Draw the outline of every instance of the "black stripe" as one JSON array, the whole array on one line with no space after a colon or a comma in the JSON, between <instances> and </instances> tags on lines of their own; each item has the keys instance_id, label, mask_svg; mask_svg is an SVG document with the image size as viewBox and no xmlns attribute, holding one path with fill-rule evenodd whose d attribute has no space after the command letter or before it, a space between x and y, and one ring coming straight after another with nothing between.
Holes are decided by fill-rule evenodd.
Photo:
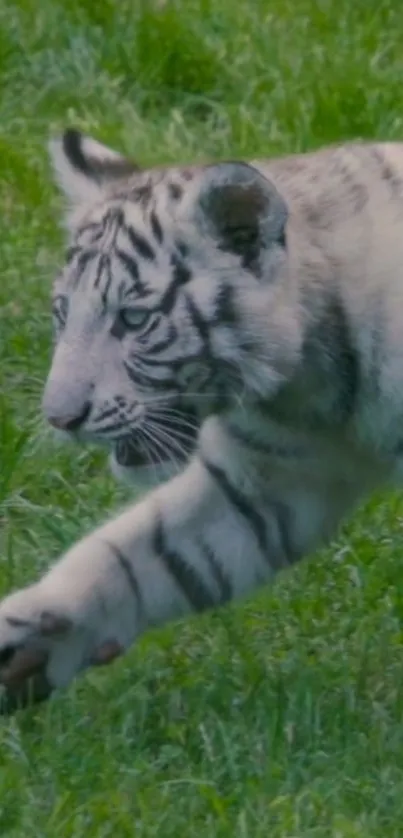
<instances>
[{"instance_id":1,"label":"black stripe","mask_svg":"<svg viewBox=\"0 0 403 838\"><path fill-rule=\"evenodd\" d=\"M143 598L139 582L136 576L132 566L129 560L116 545L109 541L103 541L108 546L117 562L120 566L126 578L133 595L136 601L139 611L143 611Z\"/></svg>"},{"instance_id":2,"label":"black stripe","mask_svg":"<svg viewBox=\"0 0 403 838\"><path fill-rule=\"evenodd\" d=\"M141 359L141 363L143 363L147 366L152 366L169 365L171 368L175 362L153 357L154 356L164 352L172 347L177 339L177 330L173 323L169 323L168 332L167 336L154 343L156 344L151 344L147 341L148 344L147 349L147 354L142 355ZM182 361L182 356L180 360Z\"/></svg>"},{"instance_id":3,"label":"black stripe","mask_svg":"<svg viewBox=\"0 0 403 838\"><path fill-rule=\"evenodd\" d=\"M163 241L163 232L161 224L154 209L150 214L150 221L153 234L158 243L161 244Z\"/></svg>"},{"instance_id":4,"label":"black stripe","mask_svg":"<svg viewBox=\"0 0 403 838\"><path fill-rule=\"evenodd\" d=\"M105 429L100 428L100 433L102 433L106 430L109 437L112 432L120 431L125 429L126 431L129 423L127 419L121 419L117 420L110 424L108 423ZM96 424L97 430L100 423L97 419L97 426Z\"/></svg>"},{"instance_id":5,"label":"black stripe","mask_svg":"<svg viewBox=\"0 0 403 838\"><path fill-rule=\"evenodd\" d=\"M192 273L189 267L174 253L171 257L171 264L173 268L173 280L177 286L183 286L193 279Z\"/></svg>"},{"instance_id":6,"label":"black stripe","mask_svg":"<svg viewBox=\"0 0 403 838\"><path fill-rule=\"evenodd\" d=\"M141 335L138 335L138 339L141 343L146 337L146 343L148 343L149 337L161 324L161 316L153 311L152 310L150 314L154 316L150 319L149 325L142 330Z\"/></svg>"},{"instance_id":7,"label":"black stripe","mask_svg":"<svg viewBox=\"0 0 403 838\"><path fill-rule=\"evenodd\" d=\"M68 298L64 295L60 294L54 297L52 304L52 313L58 322L58 323L62 328L66 323L68 314L69 306Z\"/></svg>"},{"instance_id":8,"label":"black stripe","mask_svg":"<svg viewBox=\"0 0 403 838\"><path fill-rule=\"evenodd\" d=\"M185 259L189 254L189 249L188 245L184 242L180 241L176 241L175 245L179 255L182 259Z\"/></svg>"},{"instance_id":9,"label":"black stripe","mask_svg":"<svg viewBox=\"0 0 403 838\"><path fill-rule=\"evenodd\" d=\"M164 359L149 357L146 355L141 356L143 357L137 359L138 363L146 368L155 368L171 373L171 361L164 361Z\"/></svg>"},{"instance_id":10,"label":"black stripe","mask_svg":"<svg viewBox=\"0 0 403 838\"><path fill-rule=\"evenodd\" d=\"M116 247L115 252L119 260L120 260L134 282L136 284L139 278L139 270L138 265L135 259L120 249Z\"/></svg>"},{"instance_id":11,"label":"black stripe","mask_svg":"<svg viewBox=\"0 0 403 838\"><path fill-rule=\"evenodd\" d=\"M115 253L117 257L129 275L133 283L134 289L137 294L143 297L149 296L150 292L141 280L140 280L138 264L134 258L117 247Z\"/></svg>"},{"instance_id":12,"label":"black stripe","mask_svg":"<svg viewBox=\"0 0 403 838\"><path fill-rule=\"evenodd\" d=\"M101 221L96 221L88 222L80 226L78 232L78 236L81 238L82 235L88 233L92 233L91 240L98 240L100 236L105 231L105 227L108 219L108 214L107 212Z\"/></svg>"},{"instance_id":13,"label":"black stripe","mask_svg":"<svg viewBox=\"0 0 403 838\"><path fill-rule=\"evenodd\" d=\"M381 371L383 367L385 358L385 340L388 333L387 324L387 317L385 309L386 305L386 298L381 287L377 292L372 294L371 303L371 321L366 328L370 327L371 343L370 350L369 379L371 386L376 394L380 395L381 386L380 381Z\"/></svg>"},{"instance_id":14,"label":"black stripe","mask_svg":"<svg viewBox=\"0 0 403 838\"><path fill-rule=\"evenodd\" d=\"M168 334L166 338L161 340L150 346L148 351L150 355L155 355L165 351L170 348L174 344L177 339L177 332L175 326L172 324L170 324ZM150 358L151 364L154 362ZM145 357L141 360L147 360ZM158 363L162 363L159 360Z\"/></svg>"},{"instance_id":15,"label":"black stripe","mask_svg":"<svg viewBox=\"0 0 403 838\"><path fill-rule=\"evenodd\" d=\"M192 279L192 274L189 268L174 254L171 258L171 263L173 270L172 280L163 295L160 306L164 314L170 314L176 301L178 290Z\"/></svg>"},{"instance_id":16,"label":"black stripe","mask_svg":"<svg viewBox=\"0 0 403 838\"><path fill-rule=\"evenodd\" d=\"M224 604L232 599L233 595L233 591L231 581L218 559L216 557L212 548L204 539L200 538L198 543L204 557L210 568L212 574L220 590L220 600L221 604Z\"/></svg>"},{"instance_id":17,"label":"black stripe","mask_svg":"<svg viewBox=\"0 0 403 838\"><path fill-rule=\"evenodd\" d=\"M227 325L235 325L240 321L236 309L234 299L234 291L233 287L227 284L222 284L217 294L215 302L215 309L213 325L218 325L222 324Z\"/></svg>"},{"instance_id":18,"label":"black stripe","mask_svg":"<svg viewBox=\"0 0 403 838\"><path fill-rule=\"evenodd\" d=\"M100 182L113 178L123 177L129 175L138 170L138 166L130 160L123 157L112 159L105 157L95 157L85 154L82 149L82 141L83 137L79 131L75 129L69 129L64 132L63 139L63 144L64 152L75 169L81 172L88 177Z\"/></svg>"},{"instance_id":19,"label":"black stripe","mask_svg":"<svg viewBox=\"0 0 403 838\"><path fill-rule=\"evenodd\" d=\"M178 389L176 382L173 378L162 380L154 379L147 375L137 368L136 370L132 369L129 363L125 361L123 361L124 366L130 380L139 388L145 387L149 391L150 389L167 391L177 393ZM135 360L138 364L138 359Z\"/></svg>"},{"instance_id":20,"label":"black stripe","mask_svg":"<svg viewBox=\"0 0 403 838\"><path fill-rule=\"evenodd\" d=\"M75 169L92 178L93 174L92 168L82 150L81 143L81 135L79 131L74 129L69 129L64 132L62 143L63 143L63 149L66 156Z\"/></svg>"},{"instance_id":21,"label":"black stripe","mask_svg":"<svg viewBox=\"0 0 403 838\"><path fill-rule=\"evenodd\" d=\"M216 603L214 597L195 568L188 564L179 552L170 548L167 543L162 516L161 514L157 517L153 537L153 548L155 552L161 560L170 575L181 589L189 603L195 610L200 611L210 607L214 607Z\"/></svg>"},{"instance_id":22,"label":"black stripe","mask_svg":"<svg viewBox=\"0 0 403 838\"><path fill-rule=\"evenodd\" d=\"M323 422L333 426L337 423L343 424L349 420L354 411L360 382L360 363L352 329L342 300L334 294L328 300L320 319L312 325L306 336L303 350L306 368L312 370L317 379L315 386L317 398L308 409L307 418L311 425L318 423L323 427ZM277 406L275 401L269 409L273 417L278 416Z\"/></svg>"},{"instance_id":23,"label":"black stripe","mask_svg":"<svg viewBox=\"0 0 403 838\"><path fill-rule=\"evenodd\" d=\"M344 419L348 419L354 410L359 386L359 362L347 314L341 302L335 299L332 306L332 316L335 320L334 329L337 345L335 349L335 355L336 375L338 375L340 387L338 403L339 412Z\"/></svg>"},{"instance_id":24,"label":"black stripe","mask_svg":"<svg viewBox=\"0 0 403 838\"><path fill-rule=\"evenodd\" d=\"M105 254L101 254L97 253L94 257L94 259L98 256L98 260L96 272L96 276L94 282L94 288L98 287L101 281L103 271L106 263L105 260Z\"/></svg>"},{"instance_id":25,"label":"black stripe","mask_svg":"<svg viewBox=\"0 0 403 838\"><path fill-rule=\"evenodd\" d=\"M130 197L132 201L140 203L145 210L148 206L152 197L152 188L150 183L146 183L139 186L134 186L130 193Z\"/></svg>"},{"instance_id":26,"label":"black stripe","mask_svg":"<svg viewBox=\"0 0 403 838\"><path fill-rule=\"evenodd\" d=\"M288 564L294 564L300 557L299 553L295 550L291 540L291 528L292 523L291 518L291 510L284 503L277 501L273 501L271 504L275 512L278 527L282 550Z\"/></svg>"},{"instance_id":27,"label":"black stripe","mask_svg":"<svg viewBox=\"0 0 403 838\"><path fill-rule=\"evenodd\" d=\"M202 460L203 464L211 476L217 483L231 505L241 514L252 530L254 534L260 549L267 561L269 561L267 538L266 524L264 519L247 498L236 488L231 483L223 470L209 461L203 458Z\"/></svg>"},{"instance_id":28,"label":"black stripe","mask_svg":"<svg viewBox=\"0 0 403 838\"><path fill-rule=\"evenodd\" d=\"M132 246L137 252L141 257L149 261L153 261L156 257L156 253L152 247L142 235L136 231L131 227L124 225L124 229L129 238L130 242Z\"/></svg>"},{"instance_id":29,"label":"black stripe","mask_svg":"<svg viewBox=\"0 0 403 838\"><path fill-rule=\"evenodd\" d=\"M163 295L160 305L161 312L165 315L171 314L173 308L176 301L178 291L178 287L174 281L172 281Z\"/></svg>"},{"instance_id":30,"label":"black stripe","mask_svg":"<svg viewBox=\"0 0 403 838\"><path fill-rule=\"evenodd\" d=\"M210 333L209 328L206 322L203 318L198 308L190 295L186 293L186 306L194 327L197 331L202 341L205 355L209 357L211 356L210 338Z\"/></svg>"},{"instance_id":31,"label":"black stripe","mask_svg":"<svg viewBox=\"0 0 403 838\"><path fill-rule=\"evenodd\" d=\"M178 184L173 182L168 184L168 190L171 198L176 201L180 200L183 194L183 190L181 186Z\"/></svg>"},{"instance_id":32,"label":"black stripe","mask_svg":"<svg viewBox=\"0 0 403 838\"><path fill-rule=\"evenodd\" d=\"M83 250L80 254L77 261L77 265L75 271L75 283L78 284L89 263L97 258L98 254L96 250L91 249L89 250Z\"/></svg>"},{"instance_id":33,"label":"black stripe","mask_svg":"<svg viewBox=\"0 0 403 838\"><path fill-rule=\"evenodd\" d=\"M123 364L130 380L137 386L141 388L143 385L149 386L150 382L148 378L137 368L133 369L128 362L124 360Z\"/></svg>"},{"instance_id":34,"label":"black stripe","mask_svg":"<svg viewBox=\"0 0 403 838\"><path fill-rule=\"evenodd\" d=\"M108 295L113 279L110 258L106 257L104 264L104 271L106 274L106 280L105 285L101 293L101 298L103 306L104 312L107 308L108 304Z\"/></svg>"},{"instance_id":35,"label":"black stripe","mask_svg":"<svg viewBox=\"0 0 403 838\"><path fill-rule=\"evenodd\" d=\"M10 616L6 616L5 619L8 624L13 627L18 628L30 628L35 630L36 626L32 621L30 621L16 617Z\"/></svg>"},{"instance_id":36,"label":"black stripe","mask_svg":"<svg viewBox=\"0 0 403 838\"><path fill-rule=\"evenodd\" d=\"M66 265L70 264L70 263L74 258L77 255L82 251L82 247L77 245L71 245L67 250L65 254L65 261Z\"/></svg>"},{"instance_id":37,"label":"black stripe","mask_svg":"<svg viewBox=\"0 0 403 838\"><path fill-rule=\"evenodd\" d=\"M115 241L117 235L121 226L124 225L125 219L125 215L122 207L118 206L119 207L110 207L104 214L102 222L105 230L107 225L114 224L115 228L113 241Z\"/></svg>"},{"instance_id":38,"label":"black stripe","mask_svg":"<svg viewBox=\"0 0 403 838\"><path fill-rule=\"evenodd\" d=\"M97 424L116 415L119 416L119 408L115 406L111 406L106 408L95 416L96 422Z\"/></svg>"}]
</instances>

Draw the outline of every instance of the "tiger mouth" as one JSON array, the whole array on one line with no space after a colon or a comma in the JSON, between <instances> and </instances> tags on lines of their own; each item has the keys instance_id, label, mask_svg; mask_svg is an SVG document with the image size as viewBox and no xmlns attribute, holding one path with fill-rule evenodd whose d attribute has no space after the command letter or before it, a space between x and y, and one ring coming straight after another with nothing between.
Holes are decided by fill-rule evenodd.
<instances>
[{"instance_id":1,"label":"tiger mouth","mask_svg":"<svg viewBox=\"0 0 403 838\"><path fill-rule=\"evenodd\" d=\"M147 435L134 432L116 441L114 448L114 453L117 464L123 467L139 468L153 463L163 465L174 462L178 463L185 462L193 453L196 447L200 426L200 421L196 411L189 407L184 408L182 404L176 412L174 420L168 417L159 417L158 420L153 420L154 431L152 445L147 445ZM157 434L159 429L162 434Z\"/></svg>"}]
</instances>

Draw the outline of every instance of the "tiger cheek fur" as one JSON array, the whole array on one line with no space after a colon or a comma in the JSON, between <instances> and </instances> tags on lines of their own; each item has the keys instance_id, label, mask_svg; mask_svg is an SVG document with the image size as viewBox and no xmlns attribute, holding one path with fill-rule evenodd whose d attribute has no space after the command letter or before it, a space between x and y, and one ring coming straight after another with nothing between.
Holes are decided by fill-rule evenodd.
<instances>
[{"instance_id":1,"label":"tiger cheek fur","mask_svg":"<svg viewBox=\"0 0 403 838\"><path fill-rule=\"evenodd\" d=\"M142 171L137 164L71 129L51 146L57 177L68 199L69 246L63 270L55 281L53 307L57 344L42 403L50 424L80 441L96 441L110 449L114 470L139 480L145 468L164 481L139 502L79 541L36 583L5 598L0 605L0 674L10 709L33 692L39 701L89 666L107 663L125 651L147 628L188 613L213 608L247 594L331 539L343 518L378 487L401 482L402 463L403 371L400 300L403 256L403 146L399 144L352 144L272 161L238 162Z\"/></svg>"}]
</instances>

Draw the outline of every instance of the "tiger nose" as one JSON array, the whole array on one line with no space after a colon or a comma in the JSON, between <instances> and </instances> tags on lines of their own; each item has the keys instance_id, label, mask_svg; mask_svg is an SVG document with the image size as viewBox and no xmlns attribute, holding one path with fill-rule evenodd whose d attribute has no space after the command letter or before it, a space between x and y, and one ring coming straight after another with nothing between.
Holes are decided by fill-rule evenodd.
<instances>
[{"instance_id":1,"label":"tiger nose","mask_svg":"<svg viewBox=\"0 0 403 838\"><path fill-rule=\"evenodd\" d=\"M91 408L91 403L87 402L79 413L61 415L49 413L47 417L49 423L55 428L66 431L76 431L82 426L90 414Z\"/></svg>"}]
</instances>

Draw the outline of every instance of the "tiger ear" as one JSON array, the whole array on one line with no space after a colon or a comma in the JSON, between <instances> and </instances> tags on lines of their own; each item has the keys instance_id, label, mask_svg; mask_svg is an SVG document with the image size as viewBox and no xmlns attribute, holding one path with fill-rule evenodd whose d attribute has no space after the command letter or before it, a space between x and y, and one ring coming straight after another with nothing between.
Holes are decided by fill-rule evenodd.
<instances>
[{"instance_id":1,"label":"tiger ear","mask_svg":"<svg viewBox=\"0 0 403 838\"><path fill-rule=\"evenodd\" d=\"M208 166L204 171L199 200L199 206L213 236L217 239L220 248L241 255L243 265L259 275L259 259L262 249L276 245L285 246L285 230L288 217L288 209L285 201L273 183L252 166L246 163L230 162Z\"/></svg>"},{"instance_id":2,"label":"tiger ear","mask_svg":"<svg viewBox=\"0 0 403 838\"><path fill-rule=\"evenodd\" d=\"M127 177L140 169L133 161L106 146L74 129L68 129L59 137L53 138L49 143L49 150L56 178L63 192L73 204L78 204L99 198L103 188L111 182Z\"/></svg>"}]
</instances>

